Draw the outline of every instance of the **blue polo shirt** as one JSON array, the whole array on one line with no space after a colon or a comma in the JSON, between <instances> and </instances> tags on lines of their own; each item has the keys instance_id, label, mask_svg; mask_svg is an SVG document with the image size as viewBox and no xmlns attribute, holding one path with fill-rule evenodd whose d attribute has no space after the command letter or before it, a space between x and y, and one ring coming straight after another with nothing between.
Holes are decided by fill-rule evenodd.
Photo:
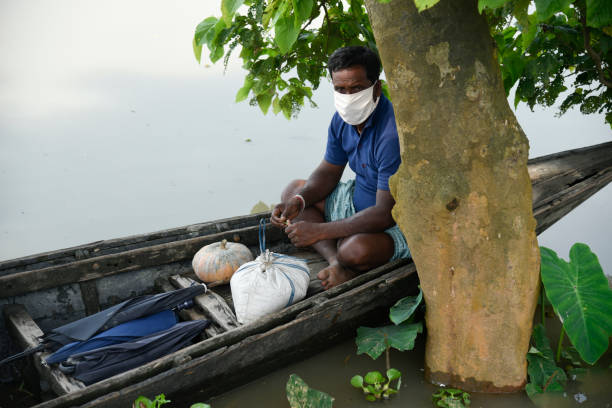
<instances>
[{"instance_id":1,"label":"blue polo shirt","mask_svg":"<svg viewBox=\"0 0 612 408\"><path fill-rule=\"evenodd\" d=\"M355 127L344 122L336 111L329 126L327 147L324 159L332 164L344 166L347 162L356 175L353 203L357 212L376 204L376 190L389 190L388 180L397 170L401 161L398 136L393 108L390 101L382 94L381 99L376 108L367 120L360 136Z\"/></svg>"}]
</instances>

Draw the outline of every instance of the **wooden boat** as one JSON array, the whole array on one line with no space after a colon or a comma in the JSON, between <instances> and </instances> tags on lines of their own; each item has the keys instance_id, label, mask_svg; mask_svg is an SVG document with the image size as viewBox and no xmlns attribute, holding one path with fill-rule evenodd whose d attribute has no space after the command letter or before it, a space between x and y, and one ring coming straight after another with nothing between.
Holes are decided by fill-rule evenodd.
<instances>
[{"instance_id":1,"label":"wooden boat","mask_svg":"<svg viewBox=\"0 0 612 408\"><path fill-rule=\"evenodd\" d=\"M139 395L153 396L160 392L171 395L183 390L198 387L200 399L221 393L295 360L303 358L332 343L353 335L355 326L379 323L387 313L389 307L400 298L416 292L418 280L414 264L407 260L400 260L374 269L328 291L322 291L315 274L327 264L316 253L295 249L278 229L267 228L268 247L274 251L292 254L308 260L312 278L307 297L294 305L247 325L239 326L233 317L231 296L227 285L215 287L197 299L199 309L181 312L184 319L210 318L214 323L206 332L205 338L186 348L147 364L86 387L44 363L45 353L38 353L32 358L39 373L59 396L36 407L126 407ZM96 242L81 246L0 262L0 303L3 307L4 322L23 348L37 345L42 331L97 311L132 296L185 286L192 282L191 259L196 251L204 245L224 239L242 242L256 252L258 224L261 217L270 217L268 212L123 238ZM590 196L612 181L612 142L529 160L529 172L533 185L534 214L538 222L537 233L542 232Z\"/></svg>"}]
</instances>

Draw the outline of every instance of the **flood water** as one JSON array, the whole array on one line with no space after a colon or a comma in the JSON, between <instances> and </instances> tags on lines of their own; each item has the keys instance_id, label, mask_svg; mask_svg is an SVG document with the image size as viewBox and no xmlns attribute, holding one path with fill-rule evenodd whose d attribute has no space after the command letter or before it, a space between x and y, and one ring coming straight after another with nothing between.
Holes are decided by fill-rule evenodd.
<instances>
[{"instance_id":1,"label":"flood water","mask_svg":"<svg viewBox=\"0 0 612 408\"><path fill-rule=\"evenodd\" d=\"M190 46L195 24L211 14L219 16L218 1L184 0L177 4L161 1L32 0L20 2L0 1L0 126L0 261L80 244L245 214L260 200L268 204L276 202L284 185L293 178L305 178L323 157L327 127L333 111L331 88L325 79L314 97L319 109L305 108L298 118L287 122L282 116L266 115L245 103L234 104L235 95L245 76L237 59L231 58L225 75L222 64L196 63ZM347 383L352 375L383 367L383 362L356 355L353 341L347 341L307 360L277 372L213 401L213 407L255 406L286 407L283 387L290 373L297 372L309 385L336 396L336 407L371 406ZM533 113L522 105L515 113L530 141L532 157L609 141L612 134L600 115L584 116L574 111L555 119L555 111L538 109ZM612 274L611 216L612 186L607 186L540 236L540 245L549 246L566 259L573 242L589 243L607 273ZM392 354L392 364L404 373L401 395L384 405L426 407L435 388L422 380L422 348L411 352ZM612 385L612 376L594 374L583 382L589 399L579 406L605 407L612 398L597 399L604 384ZM473 407L513 407L530 404L524 393L490 398L473 396ZM562 406L572 400L571 390L569 397L550 406Z\"/></svg>"}]
</instances>

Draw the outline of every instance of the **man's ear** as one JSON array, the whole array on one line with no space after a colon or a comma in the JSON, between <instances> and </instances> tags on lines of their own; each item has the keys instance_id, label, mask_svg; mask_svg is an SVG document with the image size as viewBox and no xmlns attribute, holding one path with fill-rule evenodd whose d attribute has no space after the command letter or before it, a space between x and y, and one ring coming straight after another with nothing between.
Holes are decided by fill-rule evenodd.
<instances>
[{"instance_id":1,"label":"man's ear","mask_svg":"<svg viewBox=\"0 0 612 408\"><path fill-rule=\"evenodd\" d=\"M382 93L382 82L379 80L378 79L374 86L373 94L373 98L375 102L381 95Z\"/></svg>"}]
</instances>

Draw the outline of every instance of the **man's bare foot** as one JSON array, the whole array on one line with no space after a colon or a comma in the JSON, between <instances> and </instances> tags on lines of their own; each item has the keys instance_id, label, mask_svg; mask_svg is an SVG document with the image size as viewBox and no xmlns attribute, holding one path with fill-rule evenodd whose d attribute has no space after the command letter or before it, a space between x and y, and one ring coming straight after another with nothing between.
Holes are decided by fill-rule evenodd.
<instances>
[{"instance_id":1,"label":"man's bare foot","mask_svg":"<svg viewBox=\"0 0 612 408\"><path fill-rule=\"evenodd\" d=\"M329 266L321 270L316 276L321 280L323 288L327 290L351 279L356 276L356 273L347 268L343 268L339 263L335 262L330 264Z\"/></svg>"}]
</instances>

